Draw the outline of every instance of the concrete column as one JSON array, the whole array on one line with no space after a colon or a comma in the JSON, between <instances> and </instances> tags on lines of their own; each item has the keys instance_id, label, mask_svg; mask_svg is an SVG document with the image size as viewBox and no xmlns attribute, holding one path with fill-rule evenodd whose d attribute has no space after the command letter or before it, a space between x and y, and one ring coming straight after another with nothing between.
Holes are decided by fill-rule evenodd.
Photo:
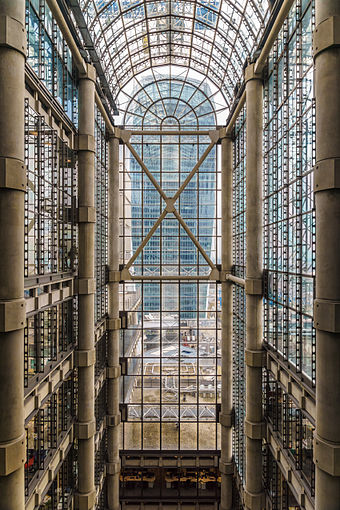
<instances>
[{"instance_id":1,"label":"concrete column","mask_svg":"<svg viewBox=\"0 0 340 510\"><path fill-rule=\"evenodd\" d=\"M0 510L15 510L24 509L24 472L25 450L24 415L24 339L25 313L24 290L24 200L26 188L26 173L24 165L24 69L26 53L25 12L25 0L1 0L0 5Z\"/></svg>"},{"instance_id":2,"label":"concrete column","mask_svg":"<svg viewBox=\"0 0 340 510\"><path fill-rule=\"evenodd\" d=\"M225 280L225 273L231 273L233 262L233 250L232 245L233 241L232 232L233 225L232 206L233 191L232 186L233 156L233 144L231 138L227 137L224 129L220 131L221 141L221 163L222 185L222 376L221 409L219 420L221 424L221 458L220 462L221 482L221 499L220 510L232 510L232 487L233 473L232 450L232 409L233 405L232 398L232 345L233 323L233 291L232 284Z\"/></svg>"},{"instance_id":3,"label":"concrete column","mask_svg":"<svg viewBox=\"0 0 340 510\"><path fill-rule=\"evenodd\" d=\"M109 239L108 246L109 280L108 290L109 298L108 342L107 350L108 354L107 382L108 396L108 451L107 476L107 498L109 510L119 510L120 506L119 501L119 481L120 463L119 454L120 420L119 401L120 391L119 338L119 329L120 325L119 312L119 281L116 276L119 270L120 245L119 242L119 215L120 211L119 178L119 139L115 137L110 138L109 151L110 158L109 169Z\"/></svg>"},{"instance_id":4,"label":"concrete column","mask_svg":"<svg viewBox=\"0 0 340 510\"><path fill-rule=\"evenodd\" d=\"M339 510L340 506L340 319L340 95L340 0L316 0L316 27L314 35L315 83L316 107L316 163L314 179L316 214L316 297L314 305L314 320L316 331L316 432L314 446L314 458L316 466L316 510Z\"/></svg>"},{"instance_id":5,"label":"concrete column","mask_svg":"<svg viewBox=\"0 0 340 510\"><path fill-rule=\"evenodd\" d=\"M78 173L79 241L79 268L78 272L79 328L78 350L76 352L76 364L78 368L78 421L76 425L76 434L78 438L78 491L75 498L76 508L87 510L94 508L95 500L94 464L95 455L94 444L95 427L94 398L94 375L95 353L94 320L94 295L95 289L94 266L95 190L95 169L94 164L95 150L94 127L95 89L95 69L88 64L88 73L80 77L79 86L79 125L78 148Z\"/></svg>"},{"instance_id":6,"label":"concrete column","mask_svg":"<svg viewBox=\"0 0 340 510\"><path fill-rule=\"evenodd\" d=\"M264 496L262 484L262 438L263 432L262 399L262 348L263 326L262 299L262 146L263 116L263 85L261 76L254 74L254 65L249 65L246 69L245 75L246 87L246 282L245 286L246 296L246 347L245 352L246 374L246 417L245 421L246 453L245 507L250 510L258 510L264 507Z\"/></svg>"}]
</instances>

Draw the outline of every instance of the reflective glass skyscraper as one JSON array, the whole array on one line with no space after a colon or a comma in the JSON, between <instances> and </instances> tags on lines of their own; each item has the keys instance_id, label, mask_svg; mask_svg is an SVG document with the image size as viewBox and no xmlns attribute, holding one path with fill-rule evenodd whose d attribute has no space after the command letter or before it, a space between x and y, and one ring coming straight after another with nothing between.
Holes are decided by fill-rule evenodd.
<instances>
[{"instance_id":1,"label":"reflective glass skyscraper","mask_svg":"<svg viewBox=\"0 0 340 510\"><path fill-rule=\"evenodd\" d=\"M210 99L211 91L208 84L193 80L189 83L163 76L158 82L146 79L143 86L152 103L152 107L143 118L142 126L170 131L208 128L215 125L214 102ZM178 232L178 221L170 215L163 225L161 234L156 232L143 251L134 268L136 274L173 276L178 274L190 276L205 275L211 270L189 236L183 231ZM205 150L206 144L199 143L197 136L185 137L174 134L173 136L155 137L144 137L143 144L136 144L136 148L146 165L169 197L173 196ZM216 179L216 150L212 150L201 165L199 174L190 181L175 205L194 236L200 239L200 244L209 257L214 258L215 245ZM150 180L136 171L139 167L138 162L133 158L130 163L132 191L131 199L132 219L132 247L134 252L140 244L141 221L144 235L150 230L164 207L160 202L160 195ZM179 306L182 318L194 318L198 310L203 317L207 309L208 285L203 285L197 297L197 286L190 283L186 283L180 286ZM171 290L168 295L163 296L163 307L153 285L144 289L144 306L154 311L162 310L171 312L176 309L173 305L174 297ZM128 125L132 124L134 129L141 127L141 121L144 109L138 106L139 100L138 93L133 102L135 106L132 115L128 117ZM142 204L144 213L143 221L141 217ZM147 179L143 186L140 179ZM198 183L200 192L198 198ZM140 192L141 187L146 191Z\"/></svg>"}]
</instances>

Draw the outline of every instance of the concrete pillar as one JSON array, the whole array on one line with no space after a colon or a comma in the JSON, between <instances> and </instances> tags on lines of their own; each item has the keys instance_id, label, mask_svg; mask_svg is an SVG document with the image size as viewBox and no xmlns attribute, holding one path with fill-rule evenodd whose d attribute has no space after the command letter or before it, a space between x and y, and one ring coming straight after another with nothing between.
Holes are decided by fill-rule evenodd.
<instances>
[{"instance_id":1,"label":"concrete pillar","mask_svg":"<svg viewBox=\"0 0 340 510\"><path fill-rule=\"evenodd\" d=\"M316 510L339 510L340 504L340 325L340 135L340 0L316 0L316 26L314 37L315 83L316 107L316 164L314 178L316 217L316 297L314 305L314 320L316 331L316 432L314 446L314 458L316 466Z\"/></svg>"},{"instance_id":2,"label":"concrete pillar","mask_svg":"<svg viewBox=\"0 0 340 510\"><path fill-rule=\"evenodd\" d=\"M78 163L79 251L78 287L79 319L79 330L78 349L75 354L78 368L78 421L76 425L76 434L78 438L78 491L75 498L76 508L89 510L95 507L94 461L95 457L94 442L94 437L96 429L94 407L94 375L95 353L94 320L94 295L95 289L94 266L95 190L95 169L94 164L95 150L94 127L95 89L95 69L88 64L88 73L80 77L79 84L79 125L78 148Z\"/></svg>"},{"instance_id":3,"label":"concrete pillar","mask_svg":"<svg viewBox=\"0 0 340 510\"><path fill-rule=\"evenodd\" d=\"M249 65L245 70L246 92L246 280L245 284L246 298L246 347L245 352L246 374L246 417L245 422L246 456L245 507L250 510L258 510L264 507L264 494L262 484L262 443L263 427L262 404L262 355L263 320L262 305L262 146L263 118L263 85L261 76L255 74L253 65Z\"/></svg>"},{"instance_id":4,"label":"concrete pillar","mask_svg":"<svg viewBox=\"0 0 340 510\"><path fill-rule=\"evenodd\" d=\"M109 299L108 344L107 348L108 354L107 360L108 366L107 370L108 410L108 447L107 480L107 501L109 510L119 510L119 483L120 463L119 454L120 420L119 402L120 392L119 337L119 329L120 325L119 312L119 281L116 276L119 270L120 245L119 240L119 214L120 210L119 179L119 138L111 137L109 145L109 238L108 247L109 281L108 289Z\"/></svg>"},{"instance_id":5,"label":"concrete pillar","mask_svg":"<svg viewBox=\"0 0 340 510\"><path fill-rule=\"evenodd\" d=\"M24 201L26 186L26 173L24 165L24 69L26 53L25 14L25 0L1 0L0 5L0 510L17 510L24 509L24 472L25 450L24 415L24 340L25 312L24 291Z\"/></svg>"},{"instance_id":6,"label":"concrete pillar","mask_svg":"<svg viewBox=\"0 0 340 510\"><path fill-rule=\"evenodd\" d=\"M233 405L232 396L232 345L233 323L233 291L232 284L226 281L224 275L231 272L233 263L233 241L232 232L233 227L232 223L233 219L232 201L233 195L232 181L233 161L233 144L231 138L227 137L224 129L220 131L221 141L221 164L222 186L222 303L222 374L221 409L219 420L221 424L221 458L220 462L221 482L221 497L220 510L232 510L232 487L233 473L232 450L232 409Z\"/></svg>"}]
</instances>

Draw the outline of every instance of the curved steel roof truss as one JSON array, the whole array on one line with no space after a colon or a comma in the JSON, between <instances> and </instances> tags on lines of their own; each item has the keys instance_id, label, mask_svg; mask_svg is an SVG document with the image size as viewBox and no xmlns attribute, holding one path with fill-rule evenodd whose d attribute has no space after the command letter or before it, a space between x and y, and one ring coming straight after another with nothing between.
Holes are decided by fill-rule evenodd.
<instances>
[{"instance_id":1,"label":"curved steel roof truss","mask_svg":"<svg viewBox=\"0 0 340 510\"><path fill-rule=\"evenodd\" d=\"M80 5L112 91L116 98L128 83L146 70L170 65L180 68L187 68L209 79L222 93L227 106L231 103L235 87L242 78L242 70L247 57L251 57L262 34L269 15L269 0L80 0Z\"/></svg>"}]
</instances>

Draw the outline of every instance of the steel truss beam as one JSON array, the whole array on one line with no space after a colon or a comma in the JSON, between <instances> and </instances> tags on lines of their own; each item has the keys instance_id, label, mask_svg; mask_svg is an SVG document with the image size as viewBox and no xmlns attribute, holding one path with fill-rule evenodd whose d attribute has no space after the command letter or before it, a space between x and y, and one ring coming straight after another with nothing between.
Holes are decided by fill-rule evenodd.
<instances>
[{"instance_id":1,"label":"steel truss beam","mask_svg":"<svg viewBox=\"0 0 340 510\"><path fill-rule=\"evenodd\" d=\"M129 279L134 280L204 280L219 279L219 272L215 265L188 226L174 205L177 200L199 169L213 148L220 140L220 130L204 131L149 131L145 130L137 131L129 131L121 129L116 129L115 136L120 139L122 143L126 145L163 200L166 202L166 206L161 214L130 259L124 266L121 276L121 280L125 280ZM178 221L211 269L211 274L204 276L164 275L132 276L129 270L142 251L165 218L171 212ZM173 197L168 197L147 167L142 159L132 145L130 139L132 135L146 135L165 136L182 135L209 136L211 141L206 149Z\"/></svg>"}]
</instances>

